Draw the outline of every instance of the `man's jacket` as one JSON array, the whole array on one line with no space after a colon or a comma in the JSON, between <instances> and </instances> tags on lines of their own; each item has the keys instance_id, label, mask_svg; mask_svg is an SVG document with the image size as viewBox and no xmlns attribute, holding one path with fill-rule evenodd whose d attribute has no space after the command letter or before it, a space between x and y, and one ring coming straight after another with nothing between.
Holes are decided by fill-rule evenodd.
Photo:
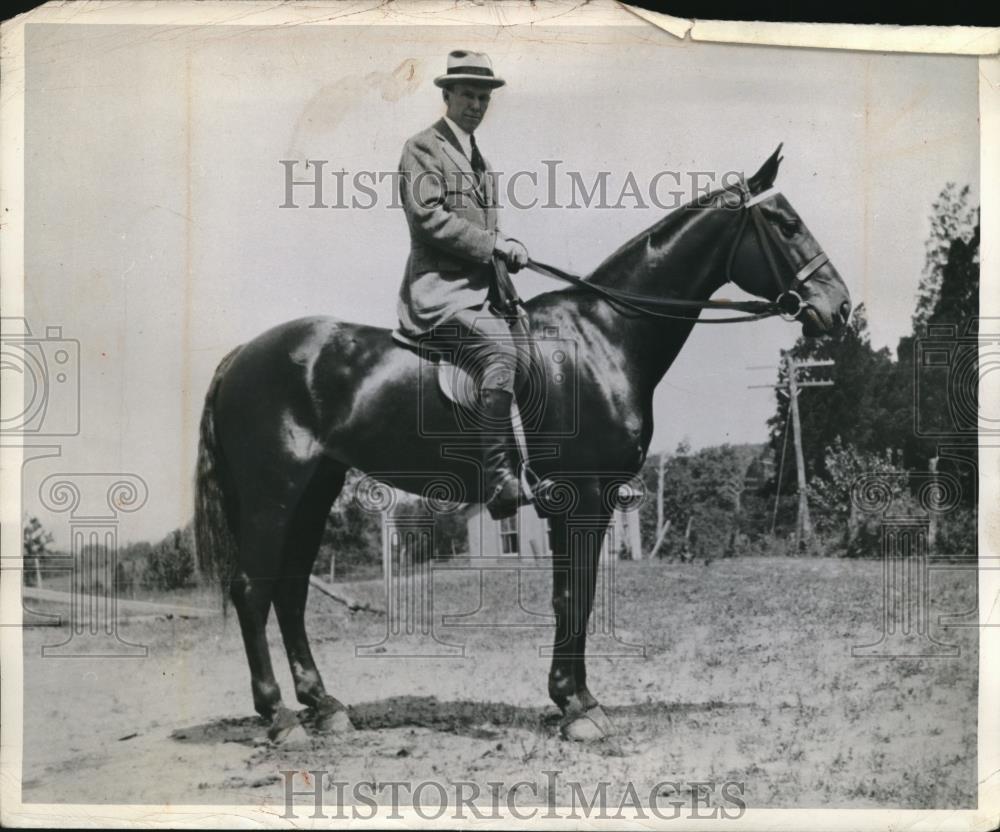
<instances>
[{"instance_id":1,"label":"man's jacket","mask_svg":"<svg viewBox=\"0 0 1000 832\"><path fill-rule=\"evenodd\" d=\"M492 276L492 257L497 234L496 209L489 164L481 177L477 177L448 124L442 119L405 142L400 163L400 197L410 231L411 247L397 307L401 330L408 335L421 335L449 318L458 310L481 305L486 299Z\"/></svg>"}]
</instances>

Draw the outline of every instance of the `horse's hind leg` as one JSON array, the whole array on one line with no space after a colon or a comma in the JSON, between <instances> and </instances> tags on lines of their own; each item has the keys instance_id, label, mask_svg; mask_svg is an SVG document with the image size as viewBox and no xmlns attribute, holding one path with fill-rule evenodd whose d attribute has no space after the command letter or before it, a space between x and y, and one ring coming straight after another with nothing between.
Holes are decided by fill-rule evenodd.
<instances>
[{"instance_id":1,"label":"horse's hind leg","mask_svg":"<svg viewBox=\"0 0 1000 832\"><path fill-rule=\"evenodd\" d=\"M251 675L251 685L255 710L271 723L268 735L272 741L281 741L298 725L297 717L282 703L280 688L275 678L267 640L266 628L275 588L273 569L268 570L268 561L276 565L280 542L266 532L262 524L253 523L245 526L241 535L241 565L230 586L230 596L237 613Z\"/></svg>"},{"instance_id":2,"label":"horse's hind leg","mask_svg":"<svg viewBox=\"0 0 1000 832\"><path fill-rule=\"evenodd\" d=\"M305 626L305 610L310 576L322 538L330 508L344 484L346 468L324 458L293 514L282 558L281 574L275 590L275 608L294 681L297 700L315 711L317 728L322 731L351 730L345 705L327 693L311 652Z\"/></svg>"}]
</instances>

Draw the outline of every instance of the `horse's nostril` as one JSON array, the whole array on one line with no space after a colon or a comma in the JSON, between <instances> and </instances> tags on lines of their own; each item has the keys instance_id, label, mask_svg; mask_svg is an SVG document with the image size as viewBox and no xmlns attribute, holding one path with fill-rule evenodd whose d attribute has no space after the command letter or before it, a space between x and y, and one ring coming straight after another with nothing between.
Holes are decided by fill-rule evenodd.
<instances>
[{"instance_id":1,"label":"horse's nostril","mask_svg":"<svg viewBox=\"0 0 1000 832\"><path fill-rule=\"evenodd\" d=\"M849 301L845 300L842 304L840 308L840 312L843 322L846 323L849 319L851 311L851 305Z\"/></svg>"}]
</instances>

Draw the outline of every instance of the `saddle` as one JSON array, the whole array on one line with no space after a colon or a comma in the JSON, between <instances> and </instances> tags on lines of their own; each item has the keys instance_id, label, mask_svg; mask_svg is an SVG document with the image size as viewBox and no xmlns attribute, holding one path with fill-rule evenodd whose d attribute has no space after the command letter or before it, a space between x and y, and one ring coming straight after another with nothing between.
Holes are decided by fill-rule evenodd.
<instances>
[{"instance_id":1,"label":"saddle","mask_svg":"<svg viewBox=\"0 0 1000 832\"><path fill-rule=\"evenodd\" d=\"M410 337L396 328L391 333L392 339L399 345L415 353L435 366L437 383L441 392L447 399L460 407L471 409L475 408L478 391L475 379L470 373L448 360L447 350L437 343L433 336L417 340ZM527 443L523 424L517 402L517 391L522 386L524 370L519 363L515 383L515 394L512 400L510 419L518 455L522 491L531 499L539 477L530 469ZM532 342L530 350L532 361L536 360L536 351ZM519 323L525 324L523 317Z\"/></svg>"},{"instance_id":2,"label":"saddle","mask_svg":"<svg viewBox=\"0 0 1000 832\"><path fill-rule=\"evenodd\" d=\"M406 335L397 328L392 331L391 336L396 343L411 350L423 359L431 362L435 365L438 387L447 399L461 407L473 409L477 392L475 380L470 373L449 361L445 352L432 338L416 340Z\"/></svg>"},{"instance_id":3,"label":"saddle","mask_svg":"<svg viewBox=\"0 0 1000 832\"><path fill-rule=\"evenodd\" d=\"M391 333L391 337L397 344L411 351L435 366L438 388L447 399L461 407L474 409L478 391L475 379L472 374L450 360L451 351L446 345L449 338L457 335L457 329L453 333L446 322L433 334L417 339L408 336L397 327ZM523 387L532 368L525 367L523 362L519 361L515 378L515 399L512 409L516 409L517 392ZM528 352L531 363L537 365L538 355L525 326L521 329L528 341Z\"/></svg>"},{"instance_id":4,"label":"saddle","mask_svg":"<svg viewBox=\"0 0 1000 832\"><path fill-rule=\"evenodd\" d=\"M447 399L462 407L474 408L477 388L474 380L469 373L446 359L442 346L436 346L434 333L418 341L408 336L397 327L391 333L393 340L436 365L438 386ZM536 357L536 349L530 335L530 328L525 314L521 308L521 301L511 280L506 266L500 257L494 256L492 263L492 274L487 297L492 309L506 318L513 328L517 328L528 343L532 363ZM449 331L447 322L436 335L443 336L445 341L459 333ZM523 371L519 364L515 380L515 392L523 380ZM516 413L516 392L512 409Z\"/></svg>"},{"instance_id":5,"label":"saddle","mask_svg":"<svg viewBox=\"0 0 1000 832\"><path fill-rule=\"evenodd\" d=\"M438 387L446 398L460 407L471 409L475 407L478 391L475 379L465 370L449 361L443 347L435 342L434 336L415 340L396 328L390 335L395 342L435 365ZM530 360L533 364L538 358L537 349L531 337L527 318L502 258L493 256L493 276L488 293L488 299L492 307L506 318L528 340ZM518 466L522 491L530 501L534 500L535 488L540 485L540 479L530 468L527 442L517 400L524 381L524 369L518 361L510 417L517 452L520 458Z\"/></svg>"}]
</instances>

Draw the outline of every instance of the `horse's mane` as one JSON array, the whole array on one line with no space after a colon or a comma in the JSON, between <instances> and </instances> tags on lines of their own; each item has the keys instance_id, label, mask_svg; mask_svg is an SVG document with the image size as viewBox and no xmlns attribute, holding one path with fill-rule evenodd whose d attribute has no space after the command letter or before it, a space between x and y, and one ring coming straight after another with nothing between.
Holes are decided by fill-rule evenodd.
<instances>
[{"instance_id":1,"label":"horse's mane","mask_svg":"<svg viewBox=\"0 0 1000 832\"><path fill-rule=\"evenodd\" d=\"M640 232L620 246L608 256L592 271L584 279L589 281L612 269L620 268L623 262L628 262L641 253L644 255L647 250L660 248L687 224L703 214L706 210L717 207L717 201L723 192L720 188L700 198L671 210L652 225Z\"/></svg>"}]
</instances>

